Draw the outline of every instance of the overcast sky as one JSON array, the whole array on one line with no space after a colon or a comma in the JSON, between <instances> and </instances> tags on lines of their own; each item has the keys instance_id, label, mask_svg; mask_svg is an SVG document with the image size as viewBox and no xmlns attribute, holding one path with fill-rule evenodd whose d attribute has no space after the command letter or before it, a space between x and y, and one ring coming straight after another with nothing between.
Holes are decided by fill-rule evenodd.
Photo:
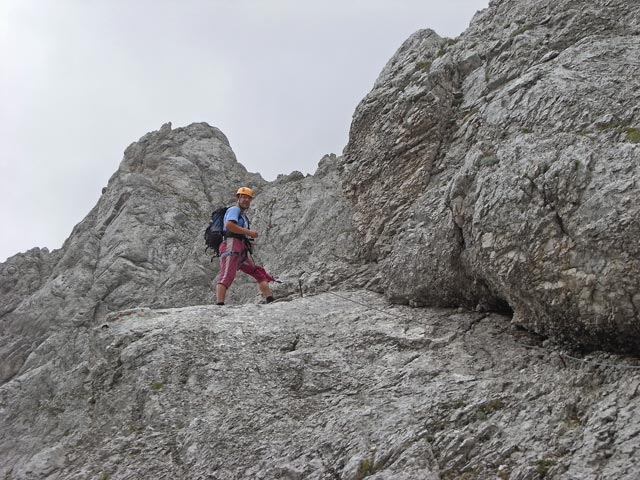
<instances>
[{"instance_id":1,"label":"overcast sky","mask_svg":"<svg viewBox=\"0 0 640 480\"><path fill-rule=\"evenodd\" d=\"M36 246L57 249L95 204L110 176L117 170L126 146L170 120L175 129L202 120L224 131L239 161L250 171L259 172L267 181L294 170L313 174L320 158L327 153L340 154L346 143L352 115L359 101L367 94L384 65L405 39L420 28L433 28L439 35L454 38L466 29L474 13L488 6L488 0L127 0L0 0L0 140L1 152L0 261Z\"/></svg>"}]
</instances>

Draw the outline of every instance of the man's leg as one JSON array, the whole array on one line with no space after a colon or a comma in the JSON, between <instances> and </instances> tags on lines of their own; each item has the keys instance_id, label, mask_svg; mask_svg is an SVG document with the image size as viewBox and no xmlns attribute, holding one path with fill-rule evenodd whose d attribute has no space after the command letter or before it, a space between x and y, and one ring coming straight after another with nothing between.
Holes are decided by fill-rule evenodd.
<instances>
[{"instance_id":1,"label":"man's leg","mask_svg":"<svg viewBox=\"0 0 640 480\"><path fill-rule=\"evenodd\" d=\"M225 285L218 283L216 286L216 290L217 304L220 305L224 305L226 294L227 289Z\"/></svg>"},{"instance_id":2,"label":"man's leg","mask_svg":"<svg viewBox=\"0 0 640 480\"><path fill-rule=\"evenodd\" d=\"M260 272L260 269L256 269L256 266L253 262L251 258L247 255L244 259L240 266L240 270L247 274L251 276L257 281L260 292L265 299L268 304L274 300L272 292L269 286L268 281L263 273Z\"/></svg>"},{"instance_id":3,"label":"man's leg","mask_svg":"<svg viewBox=\"0 0 640 480\"><path fill-rule=\"evenodd\" d=\"M258 283L259 290L262 295L267 301L267 303L269 303L274 300L273 299L273 295L271 290L267 281L263 281Z\"/></svg>"},{"instance_id":4,"label":"man's leg","mask_svg":"<svg viewBox=\"0 0 640 480\"><path fill-rule=\"evenodd\" d=\"M238 268L239 259L239 255L232 251L232 241L235 239L228 239L221 245L220 266L220 272L217 279L216 292L217 303L220 305L224 305L227 290L233 282ZM230 251L227 253L227 248Z\"/></svg>"}]
</instances>

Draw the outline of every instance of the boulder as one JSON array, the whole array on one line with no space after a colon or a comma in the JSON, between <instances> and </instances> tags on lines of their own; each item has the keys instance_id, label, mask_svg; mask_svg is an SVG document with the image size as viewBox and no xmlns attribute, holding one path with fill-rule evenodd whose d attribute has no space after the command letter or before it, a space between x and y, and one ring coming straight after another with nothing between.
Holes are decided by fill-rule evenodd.
<instances>
[{"instance_id":1,"label":"boulder","mask_svg":"<svg viewBox=\"0 0 640 480\"><path fill-rule=\"evenodd\" d=\"M374 87L356 110L344 156L344 192L354 205L356 226L363 240L362 255L382 268L381 289L394 301L417 305L468 306L514 312L513 321L537 332L591 347L640 352L640 206L640 163L640 84L633 65L640 56L640 13L632 0L583 2L542 0L534 2L496 1L474 18L469 29L457 39L444 39L427 29L412 36L388 63Z\"/></svg>"}]
</instances>

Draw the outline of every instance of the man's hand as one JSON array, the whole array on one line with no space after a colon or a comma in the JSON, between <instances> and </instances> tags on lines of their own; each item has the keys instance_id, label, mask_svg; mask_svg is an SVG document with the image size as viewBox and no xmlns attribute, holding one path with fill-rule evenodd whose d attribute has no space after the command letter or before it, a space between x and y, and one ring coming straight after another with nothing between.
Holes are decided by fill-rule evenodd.
<instances>
[{"instance_id":1,"label":"man's hand","mask_svg":"<svg viewBox=\"0 0 640 480\"><path fill-rule=\"evenodd\" d=\"M254 239L258 238L258 232L253 230L248 230L247 233L247 235Z\"/></svg>"}]
</instances>

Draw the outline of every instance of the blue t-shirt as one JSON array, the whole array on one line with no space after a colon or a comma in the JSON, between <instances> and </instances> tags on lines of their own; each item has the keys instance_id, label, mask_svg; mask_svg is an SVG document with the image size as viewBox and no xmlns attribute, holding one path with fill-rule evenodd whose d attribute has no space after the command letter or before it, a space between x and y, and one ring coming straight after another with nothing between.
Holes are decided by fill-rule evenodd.
<instances>
[{"instance_id":1,"label":"blue t-shirt","mask_svg":"<svg viewBox=\"0 0 640 480\"><path fill-rule=\"evenodd\" d=\"M228 208L225 214L223 221L223 233L227 232L226 231L226 224L228 220L235 222L239 226L245 228L249 228L249 224L248 220L244 214L243 215L239 206L233 206Z\"/></svg>"}]
</instances>

